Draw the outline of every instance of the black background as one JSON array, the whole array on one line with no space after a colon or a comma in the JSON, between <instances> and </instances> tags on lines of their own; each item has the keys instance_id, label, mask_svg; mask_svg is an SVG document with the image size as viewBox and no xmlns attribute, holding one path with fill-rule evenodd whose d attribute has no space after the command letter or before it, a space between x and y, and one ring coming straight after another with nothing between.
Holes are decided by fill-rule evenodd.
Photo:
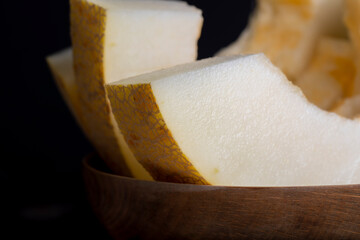
<instances>
[{"instance_id":1,"label":"black background","mask_svg":"<svg viewBox=\"0 0 360 240\"><path fill-rule=\"evenodd\" d=\"M58 91L45 61L46 56L71 45L69 33L69 4L67 0L43 1L11 1L1 1L3 23L1 35L4 40L1 69L1 134L2 138L0 168L0 217L3 223L0 228L1 236L9 231L12 240L22 237L36 237L36 239L60 239L71 237L109 239L106 232L94 216L86 199L81 173L81 159L93 149L76 124ZM203 10L204 24L199 44L199 59L210 57L221 48L234 41L247 23L249 13L254 7L253 0L223 1L193 1L188 2Z\"/></svg>"}]
</instances>

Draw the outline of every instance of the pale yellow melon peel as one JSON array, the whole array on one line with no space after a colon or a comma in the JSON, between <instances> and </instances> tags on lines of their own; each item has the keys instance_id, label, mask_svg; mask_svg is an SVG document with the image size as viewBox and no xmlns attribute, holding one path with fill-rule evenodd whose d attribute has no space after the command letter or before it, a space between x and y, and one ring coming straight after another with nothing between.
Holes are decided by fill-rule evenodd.
<instances>
[{"instance_id":1,"label":"pale yellow melon peel","mask_svg":"<svg viewBox=\"0 0 360 240\"><path fill-rule=\"evenodd\" d=\"M64 50L47 57L47 61L53 74L55 80L62 95L70 110L71 110L79 125L82 128L85 135L88 135L89 129L88 131L85 120L81 111L81 107L79 101L79 95L80 93L75 80L75 75L73 67L73 61L72 50L73 49L69 48ZM130 169L132 174L135 178L147 180L151 180L152 179L148 172L139 164L126 144L121 145L121 150L124 157L127 165ZM101 141L101 139L92 139L89 137L90 142L92 142L95 146L97 141ZM101 149L98 149L98 153L102 151Z\"/></svg>"},{"instance_id":2,"label":"pale yellow melon peel","mask_svg":"<svg viewBox=\"0 0 360 240\"><path fill-rule=\"evenodd\" d=\"M110 100L112 104L112 108L119 127L124 130L122 132L129 146L132 150L138 160L152 176L155 180L160 181L197 184L208 184L183 153L171 134L164 121L158 107L153 93L150 84L139 84L126 86L116 85L107 85Z\"/></svg>"},{"instance_id":3,"label":"pale yellow melon peel","mask_svg":"<svg viewBox=\"0 0 360 240\"><path fill-rule=\"evenodd\" d=\"M104 36L98 33L104 33L105 29L105 21L106 17L104 9L88 2L79 0L71 0L71 32L74 56L74 64L77 84L82 93L80 95L80 102L83 114L88 126L88 134L91 139L97 139L93 143L96 149L100 150L99 153L102 158L112 170L120 174L130 176L130 172L125 162L119 145L118 138L116 135L117 127L111 116L111 110L109 106L104 85L102 64L103 62L103 52Z\"/></svg>"},{"instance_id":4,"label":"pale yellow melon peel","mask_svg":"<svg viewBox=\"0 0 360 240\"><path fill-rule=\"evenodd\" d=\"M78 89L75 80L75 76L73 67L72 54L72 49L68 48L47 57L46 60L50 69L56 84L62 96L77 122L84 130L85 126L83 123L83 116L81 112L81 108L79 102L79 98Z\"/></svg>"}]
</instances>

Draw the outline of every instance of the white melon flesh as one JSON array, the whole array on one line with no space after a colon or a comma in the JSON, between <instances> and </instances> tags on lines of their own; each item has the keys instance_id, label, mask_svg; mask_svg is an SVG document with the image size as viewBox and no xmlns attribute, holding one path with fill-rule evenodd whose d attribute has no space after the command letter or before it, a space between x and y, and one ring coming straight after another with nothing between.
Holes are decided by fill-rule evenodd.
<instances>
[{"instance_id":1,"label":"white melon flesh","mask_svg":"<svg viewBox=\"0 0 360 240\"><path fill-rule=\"evenodd\" d=\"M344 97L350 97L353 93L353 88L356 72L354 57L354 49L348 40L344 39L324 37L320 38L314 53L314 56L309 66L300 74L295 83L300 87L307 98L313 103L322 109L329 110L340 100Z\"/></svg>"},{"instance_id":2,"label":"white melon flesh","mask_svg":"<svg viewBox=\"0 0 360 240\"><path fill-rule=\"evenodd\" d=\"M293 81L305 68L311 59L318 37L325 35L338 36L343 36L347 33L342 21L343 15L343 0L258 0L258 5L250 21L249 25L235 42L218 53L219 56L226 56L240 54L258 53L262 52Z\"/></svg>"},{"instance_id":3,"label":"white melon flesh","mask_svg":"<svg viewBox=\"0 0 360 240\"><path fill-rule=\"evenodd\" d=\"M129 167L132 174L136 177L148 179L150 175L143 175L143 170L137 175L129 164L132 160L131 153L119 130L112 114L104 84L127 77L164 68L175 65L196 60L197 54L197 42L201 32L202 20L201 11L183 2L165 1L127 1L105 0L71 0L71 33L74 55L76 82L81 90L80 99L83 114L87 121L90 137L95 140L95 146L99 151L101 156L113 171L120 174L127 174ZM123 156L127 164L122 161Z\"/></svg>"},{"instance_id":4,"label":"white melon flesh","mask_svg":"<svg viewBox=\"0 0 360 240\"><path fill-rule=\"evenodd\" d=\"M116 81L124 78L192 61L197 58L197 41L200 36L203 21L201 10L189 5L185 2L177 1L139 1L126 0L89 0L87 1L103 8L106 14L106 20L104 36L104 58L105 82L111 82Z\"/></svg>"},{"instance_id":5,"label":"white melon flesh","mask_svg":"<svg viewBox=\"0 0 360 240\"><path fill-rule=\"evenodd\" d=\"M340 117L335 114L323 111L307 101L299 88L295 86L262 54L246 56L238 56L209 59L127 79L107 85L110 102L119 125L136 158L143 164L156 180L162 180L219 185L254 186L292 186L360 183L360 123Z\"/></svg>"}]
</instances>

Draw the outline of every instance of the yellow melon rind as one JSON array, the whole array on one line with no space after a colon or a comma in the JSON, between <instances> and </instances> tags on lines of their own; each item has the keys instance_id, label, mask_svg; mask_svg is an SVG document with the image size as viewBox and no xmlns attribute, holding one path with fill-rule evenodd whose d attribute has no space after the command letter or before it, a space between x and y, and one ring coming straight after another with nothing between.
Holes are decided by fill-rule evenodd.
<instances>
[{"instance_id":1,"label":"yellow melon rind","mask_svg":"<svg viewBox=\"0 0 360 240\"><path fill-rule=\"evenodd\" d=\"M111 169L117 173L127 176L131 175L129 170L124 161L115 132L117 127L111 117L111 111L104 85L103 58L104 37L106 16L106 11L102 8L94 4L81 0L70 0L71 31L74 59L74 65L77 85L81 91L79 99L84 119L87 126L89 137L102 158Z\"/></svg>"},{"instance_id":2,"label":"yellow melon rind","mask_svg":"<svg viewBox=\"0 0 360 240\"><path fill-rule=\"evenodd\" d=\"M181 183L200 184L205 185L209 184L194 167L181 150L167 127L157 104L150 84L137 84L133 85L107 85L107 88L114 115L127 143L138 160L156 181L161 181Z\"/></svg>"},{"instance_id":3,"label":"yellow melon rind","mask_svg":"<svg viewBox=\"0 0 360 240\"><path fill-rule=\"evenodd\" d=\"M83 130L86 133L83 117L80 106L79 101L78 89L75 80L73 67L72 56L72 48L67 48L47 57L46 60L58 89L66 104L70 110L73 116L78 124Z\"/></svg>"}]
</instances>

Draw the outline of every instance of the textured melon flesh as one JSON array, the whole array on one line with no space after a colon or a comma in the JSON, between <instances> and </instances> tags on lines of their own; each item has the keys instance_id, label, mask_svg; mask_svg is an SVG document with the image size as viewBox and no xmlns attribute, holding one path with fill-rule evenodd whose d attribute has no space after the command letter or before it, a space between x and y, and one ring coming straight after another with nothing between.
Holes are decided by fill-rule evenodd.
<instances>
[{"instance_id":1,"label":"textured melon flesh","mask_svg":"<svg viewBox=\"0 0 360 240\"><path fill-rule=\"evenodd\" d=\"M123 138L113 117L104 84L110 82L134 75L163 68L182 63L195 61L197 53L197 41L200 35L202 23L201 11L182 3L170 1L130 1L96 0L89 1L71 0L71 33L74 55L76 82L81 90L80 99L83 114L89 129L88 134L95 144L96 148L109 167L115 172L120 174L129 175L129 169L135 177L149 179L150 175L145 176L141 170L139 174L135 173L129 164L132 160L131 153ZM125 161L121 160L124 155Z\"/></svg>"},{"instance_id":2,"label":"textured melon flesh","mask_svg":"<svg viewBox=\"0 0 360 240\"><path fill-rule=\"evenodd\" d=\"M357 59L356 57L357 69L357 74L354 85L354 94L360 94L360 1L356 0L345 0L345 22L348 29L351 41L355 48Z\"/></svg>"},{"instance_id":3,"label":"textured melon flesh","mask_svg":"<svg viewBox=\"0 0 360 240\"><path fill-rule=\"evenodd\" d=\"M357 95L350 98L347 98L342 101L333 109L334 112L344 117L351 118L360 118L360 95Z\"/></svg>"},{"instance_id":4,"label":"textured melon flesh","mask_svg":"<svg viewBox=\"0 0 360 240\"><path fill-rule=\"evenodd\" d=\"M200 36L202 21L201 11L194 7L189 6L184 2L146 1L90 0L105 9L107 18L105 30L104 55L105 77L105 82L113 82L130 76L134 76L143 73L195 60L197 56L197 40Z\"/></svg>"},{"instance_id":5,"label":"textured melon flesh","mask_svg":"<svg viewBox=\"0 0 360 240\"><path fill-rule=\"evenodd\" d=\"M79 90L76 83L75 79L75 75L73 65L73 61L72 50L73 49L69 48L64 50L47 57L47 60L57 84L65 101L72 112L78 123L84 131L87 135L86 124L84 121L83 117L79 103ZM121 135L121 140L123 144L120 146L125 159L126 163L134 177L139 179L150 180L152 179L148 172L143 168L135 158L131 151L127 145L123 137ZM91 141L101 141L101 139L88 139Z\"/></svg>"},{"instance_id":6,"label":"textured melon flesh","mask_svg":"<svg viewBox=\"0 0 360 240\"><path fill-rule=\"evenodd\" d=\"M174 175L184 175L175 179L184 182L192 182L192 177L199 179L199 175L205 179L205 183L218 185L261 186L288 186L341 184L360 183L360 123L340 117L336 114L325 112L307 101L298 87L294 86L263 54L249 56L217 58L201 61L127 79L107 85L110 100L120 127L138 160L145 162L161 163ZM166 179L167 172L161 167L150 171L155 179ZM156 168L157 163L150 167Z\"/></svg>"},{"instance_id":7,"label":"textured melon flesh","mask_svg":"<svg viewBox=\"0 0 360 240\"><path fill-rule=\"evenodd\" d=\"M218 53L218 55L223 56L242 54L257 53L262 52L292 80L305 69L311 58L318 37L323 35L340 36L345 35L346 31L342 23L343 11L343 0L259 0L258 5L250 21L249 25L235 42Z\"/></svg>"},{"instance_id":8,"label":"textured melon flesh","mask_svg":"<svg viewBox=\"0 0 360 240\"><path fill-rule=\"evenodd\" d=\"M330 110L334 105L336 103L344 97L348 97L352 96L354 91L353 86L356 73L356 69L354 59L354 49L348 40L344 39L324 37L324 38L319 39L313 58L309 66L297 79L296 83L301 89L310 102L325 110Z\"/></svg>"}]
</instances>

